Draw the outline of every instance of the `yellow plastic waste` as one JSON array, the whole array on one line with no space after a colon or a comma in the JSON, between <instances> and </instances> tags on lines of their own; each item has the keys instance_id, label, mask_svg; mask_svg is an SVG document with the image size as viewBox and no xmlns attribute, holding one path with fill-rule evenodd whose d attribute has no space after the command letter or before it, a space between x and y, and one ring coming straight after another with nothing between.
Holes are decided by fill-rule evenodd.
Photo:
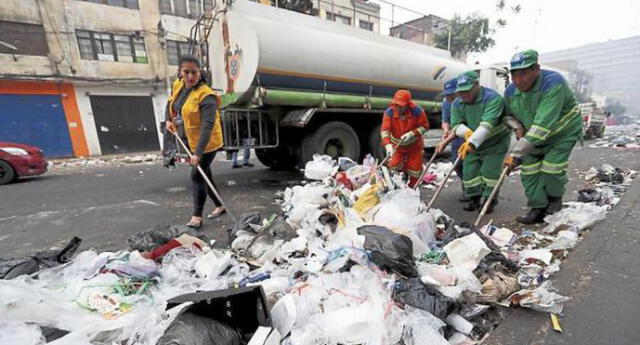
<instances>
[{"instance_id":1,"label":"yellow plastic waste","mask_svg":"<svg viewBox=\"0 0 640 345\"><path fill-rule=\"evenodd\" d=\"M362 217L364 214L379 203L381 203L377 193L379 189L378 184L374 184L367 189L358 199L355 203L353 207Z\"/></svg>"}]
</instances>

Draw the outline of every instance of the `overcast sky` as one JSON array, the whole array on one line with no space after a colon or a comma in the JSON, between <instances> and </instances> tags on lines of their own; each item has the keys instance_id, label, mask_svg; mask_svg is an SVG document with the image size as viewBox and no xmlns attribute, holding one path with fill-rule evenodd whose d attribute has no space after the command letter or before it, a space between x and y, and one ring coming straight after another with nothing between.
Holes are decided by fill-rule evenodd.
<instances>
[{"instance_id":1,"label":"overcast sky","mask_svg":"<svg viewBox=\"0 0 640 345\"><path fill-rule=\"evenodd\" d=\"M456 13L463 15L479 12L494 19L505 18L508 22L506 27L498 30L494 37L496 41L496 46L483 54L470 55L469 64L479 60L481 64L508 61L515 51L533 48L542 53L573 47L585 44L640 35L640 0L609 0L605 1L571 0L506 0L508 5L520 4L523 10L516 16L507 8L501 13L496 13L496 0L388 0L394 3L427 14L433 14L449 19ZM399 9L395 9L395 22L403 22L417 17L419 15ZM390 6L382 4L381 18L391 18ZM389 26L382 23L383 30Z\"/></svg>"}]
</instances>

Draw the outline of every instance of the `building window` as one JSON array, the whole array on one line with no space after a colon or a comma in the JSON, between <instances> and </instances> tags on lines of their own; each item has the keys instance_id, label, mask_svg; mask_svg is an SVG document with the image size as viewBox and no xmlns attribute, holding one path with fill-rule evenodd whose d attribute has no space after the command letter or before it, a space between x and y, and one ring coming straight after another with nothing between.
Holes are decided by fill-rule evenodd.
<instances>
[{"instance_id":1,"label":"building window","mask_svg":"<svg viewBox=\"0 0 640 345\"><path fill-rule=\"evenodd\" d=\"M167 48L168 64L173 65L178 65L179 57L186 54L190 54L189 43L187 42L175 41L171 40L167 40Z\"/></svg>"},{"instance_id":2,"label":"building window","mask_svg":"<svg viewBox=\"0 0 640 345\"><path fill-rule=\"evenodd\" d=\"M373 31L373 27L375 25L371 22L366 21L362 20L359 20L359 27L366 30Z\"/></svg>"},{"instance_id":3,"label":"building window","mask_svg":"<svg viewBox=\"0 0 640 345\"><path fill-rule=\"evenodd\" d=\"M162 14L176 15L177 16L192 18L197 18L201 16L204 12L207 12L214 8L214 0L160 0L160 9Z\"/></svg>"},{"instance_id":4,"label":"building window","mask_svg":"<svg viewBox=\"0 0 640 345\"><path fill-rule=\"evenodd\" d=\"M115 6L133 9L139 9L139 7L138 0L80 0L82 1L100 4L103 4L111 6Z\"/></svg>"},{"instance_id":5,"label":"building window","mask_svg":"<svg viewBox=\"0 0 640 345\"><path fill-rule=\"evenodd\" d=\"M0 21L0 39L4 44L0 44L0 54L34 55L39 56L46 56L48 52L47 40L43 26L39 25L21 23L5 21Z\"/></svg>"},{"instance_id":6,"label":"building window","mask_svg":"<svg viewBox=\"0 0 640 345\"><path fill-rule=\"evenodd\" d=\"M115 61L123 62L148 63L147 55L143 38L138 37L131 35L123 35L100 32L96 32L81 30L76 30L76 35L78 42L81 58L88 60Z\"/></svg>"},{"instance_id":7,"label":"building window","mask_svg":"<svg viewBox=\"0 0 640 345\"><path fill-rule=\"evenodd\" d=\"M326 16L327 20L329 20L341 23L347 25L351 25L351 18L337 14L329 12L327 12Z\"/></svg>"}]
</instances>

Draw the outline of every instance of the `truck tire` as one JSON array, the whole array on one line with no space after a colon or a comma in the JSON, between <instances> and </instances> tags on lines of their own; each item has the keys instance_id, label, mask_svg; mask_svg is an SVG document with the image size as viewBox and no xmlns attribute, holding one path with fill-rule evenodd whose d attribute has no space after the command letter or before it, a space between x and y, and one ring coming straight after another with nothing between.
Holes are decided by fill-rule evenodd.
<instances>
[{"instance_id":1,"label":"truck tire","mask_svg":"<svg viewBox=\"0 0 640 345\"><path fill-rule=\"evenodd\" d=\"M372 129L369 136L368 141L368 146L369 152L376 158L383 159L385 155L384 147L383 149L380 133L381 127L381 123Z\"/></svg>"},{"instance_id":2,"label":"truck tire","mask_svg":"<svg viewBox=\"0 0 640 345\"><path fill-rule=\"evenodd\" d=\"M281 146L276 148L270 149L255 149L256 156L261 163L266 166L274 170L290 170L294 169L297 163L296 159L294 155L290 154L288 147L284 146Z\"/></svg>"},{"instance_id":3,"label":"truck tire","mask_svg":"<svg viewBox=\"0 0 640 345\"><path fill-rule=\"evenodd\" d=\"M8 163L2 160L0 160L0 185L6 184L12 181L16 178L16 174L15 171L12 166Z\"/></svg>"},{"instance_id":4,"label":"truck tire","mask_svg":"<svg viewBox=\"0 0 640 345\"><path fill-rule=\"evenodd\" d=\"M341 121L334 121L323 124L314 131L306 135L302 142L300 154L300 166L302 167L313 158L313 154L323 154L328 155L335 159L339 157L349 157L355 161L359 161L361 149L358 136L351 126Z\"/></svg>"}]
</instances>

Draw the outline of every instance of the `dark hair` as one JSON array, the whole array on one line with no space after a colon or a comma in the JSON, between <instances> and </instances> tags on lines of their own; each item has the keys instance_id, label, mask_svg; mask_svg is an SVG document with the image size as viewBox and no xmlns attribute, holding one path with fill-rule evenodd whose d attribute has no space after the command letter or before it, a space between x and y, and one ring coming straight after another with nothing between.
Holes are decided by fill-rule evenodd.
<instances>
[{"instance_id":1,"label":"dark hair","mask_svg":"<svg viewBox=\"0 0 640 345\"><path fill-rule=\"evenodd\" d=\"M195 56L193 55L186 54L181 56L180 55L178 66L180 66L185 62L191 62L196 64L199 69L201 66L200 60Z\"/></svg>"}]
</instances>

